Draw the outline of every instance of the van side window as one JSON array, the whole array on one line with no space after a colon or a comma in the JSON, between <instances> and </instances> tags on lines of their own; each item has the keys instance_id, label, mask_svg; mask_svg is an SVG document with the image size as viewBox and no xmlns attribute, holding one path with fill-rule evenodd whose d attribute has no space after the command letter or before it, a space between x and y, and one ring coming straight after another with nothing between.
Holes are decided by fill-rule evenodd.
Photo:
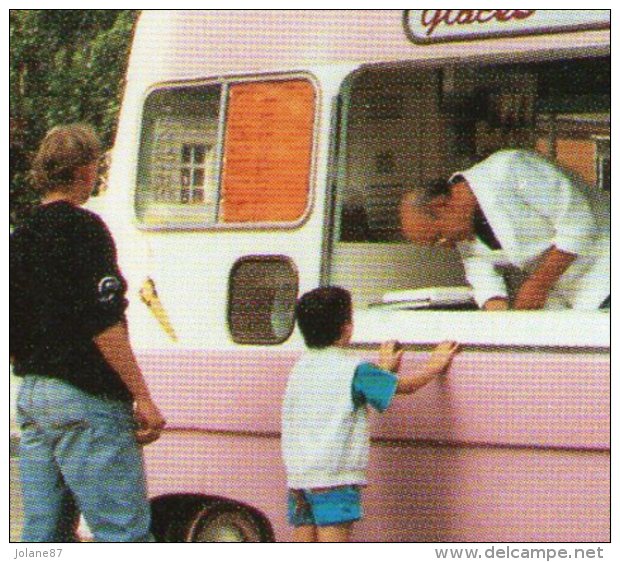
<instances>
[{"instance_id":1,"label":"van side window","mask_svg":"<svg viewBox=\"0 0 620 562\"><path fill-rule=\"evenodd\" d=\"M235 84L230 87L224 154L224 165L222 183L222 221L229 223L260 222L290 222L301 218L307 206L310 176L314 118L314 89L307 80L287 80L270 82L255 82Z\"/></svg>"},{"instance_id":2,"label":"van side window","mask_svg":"<svg viewBox=\"0 0 620 562\"><path fill-rule=\"evenodd\" d=\"M140 221L147 225L196 224L212 224L216 222L218 189L215 164L220 106L221 85L201 85L184 87L166 88L152 92L145 101L136 193L136 212Z\"/></svg>"},{"instance_id":3,"label":"van side window","mask_svg":"<svg viewBox=\"0 0 620 562\"><path fill-rule=\"evenodd\" d=\"M229 280L228 324L233 341L242 344L280 344L289 338L294 326L294 310L298 289L298 274L290 259L284 256L246 256L237 261L232 268Z\"/></svg>"},{"instance_id":4,"label":"van side window","mask_svg":"<svg viewBox=\"0 0 620 562\"><path fill-rule=\"evenodd\" d=\"M289 223L301 220L308 205L315 112L315 93L313 85L306 79L280 79L273 79L201 84L164 86L149 93L144 105L135 202L137 219L145 227L184 228L206 228L223 223L240 225Z\"/></svg>"}]
</instances>

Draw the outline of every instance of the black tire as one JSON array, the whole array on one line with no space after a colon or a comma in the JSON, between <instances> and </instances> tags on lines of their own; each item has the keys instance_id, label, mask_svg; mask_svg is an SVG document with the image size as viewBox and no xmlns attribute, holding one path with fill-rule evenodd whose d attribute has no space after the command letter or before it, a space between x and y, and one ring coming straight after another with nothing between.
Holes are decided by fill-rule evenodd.
<instances>
[{"instance_id":1,"label":"black tire","mask_svg":"<svg viewBox=\"0 0 620 562\"><path fill-rule=\"evenodd\" d=\"M200 508L189 521L185 529L183 542L268 542L273 540L271 533L260 518L249 509L237 504L224 502L217 502Z\"/></svg>"}]
</instances>

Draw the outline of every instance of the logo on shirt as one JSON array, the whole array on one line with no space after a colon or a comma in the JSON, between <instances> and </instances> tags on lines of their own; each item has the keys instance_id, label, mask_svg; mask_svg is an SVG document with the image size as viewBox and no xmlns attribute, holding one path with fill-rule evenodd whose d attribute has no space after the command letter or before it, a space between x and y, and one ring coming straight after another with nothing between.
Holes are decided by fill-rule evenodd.
<instances>
[{"instance_id":1,"label":"logo on shirt","mask_svg":"<svg viewBox=\"0 0 620 562\"><path fill-rule=\"evenodd\" d=\"M99 302L104 303L108 303L115 299L117 295L121 288L121 283L119 279L113 276L103 277L99 282L98 287L98 298Z\"/></svg>"}]
</instances>

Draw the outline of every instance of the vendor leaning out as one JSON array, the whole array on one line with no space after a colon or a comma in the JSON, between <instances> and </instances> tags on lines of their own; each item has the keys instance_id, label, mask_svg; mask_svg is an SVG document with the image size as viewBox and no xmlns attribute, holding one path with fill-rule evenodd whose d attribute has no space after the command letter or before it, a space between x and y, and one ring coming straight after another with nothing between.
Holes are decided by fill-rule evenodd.
<instances>
[{"instance_id":1,"label":"vendor leaning out","mask_svg":"<svg viewBox=\"0 0 620 562\"><path fill-rule=\"evenodd\" d=\"M456 173L446 182L436 184L425 190L407 194L401 204L401 219L404 235L415 243L457 248L462 256L467 277L479 306L486 310L565 308L592 310L610 306L610 208L608 198L601 192L571 178L540 155L521 150L502 150L465 171ZM510 299L501 271L502 266L515 266L526 276L514 298Z\"/></svg>"}]
</instances>

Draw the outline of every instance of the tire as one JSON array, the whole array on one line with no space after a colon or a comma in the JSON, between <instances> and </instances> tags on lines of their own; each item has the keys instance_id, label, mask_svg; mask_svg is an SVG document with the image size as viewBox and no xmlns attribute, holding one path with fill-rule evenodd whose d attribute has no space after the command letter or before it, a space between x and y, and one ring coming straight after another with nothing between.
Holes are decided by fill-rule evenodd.
<instances>
[{"instance_id":1,"label":"tire","mask_svg":"<svg viewBox=\"0 0 620 562\"><path fill-rule=\"evenodd\" d=\"M199 509L191 519L185 529L183 542L267 542L272 540L272 535L259 518L247 508L237 504L217 502Z\"/></svg>"}]
</instances>

